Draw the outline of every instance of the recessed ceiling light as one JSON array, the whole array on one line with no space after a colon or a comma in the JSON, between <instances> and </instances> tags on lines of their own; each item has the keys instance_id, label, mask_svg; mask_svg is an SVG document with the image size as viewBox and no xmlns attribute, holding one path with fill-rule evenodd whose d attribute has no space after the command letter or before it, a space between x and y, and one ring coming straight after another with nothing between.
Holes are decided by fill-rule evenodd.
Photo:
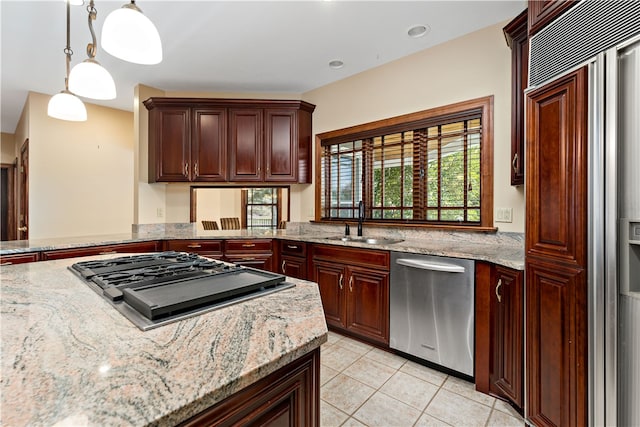
<instances>
[{"instance_id":1,"label":"recessed ceiling light","mask_svg":"<svg viewBox=\"0 0 640 427\"><path fill-rule=\"evenodd\" d=\"M408 35L413 38L416 38L424 36L428 32L430 28L428 26L424 25L418 25L411 27L407 32Z\"/></svg>"},{"instance_id":2,"label":"recessed ceiling light","mask_svg":"<svg viewBox=\"0 0 640 427\"><path fill-rule=\"evenodd\" d=\"M333 69L339 69L343 67L344 65L343 61L339 60L333 60L329 62L329 67Z\"/></svg>"}]
</instances>

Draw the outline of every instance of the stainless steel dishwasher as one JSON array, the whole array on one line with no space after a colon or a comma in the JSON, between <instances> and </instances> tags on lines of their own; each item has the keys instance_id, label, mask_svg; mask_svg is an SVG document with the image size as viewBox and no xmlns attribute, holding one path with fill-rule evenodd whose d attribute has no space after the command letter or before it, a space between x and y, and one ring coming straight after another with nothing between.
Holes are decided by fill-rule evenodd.
<instances>
[{"instance_id":1,"label":"stainless steel dishwasher","mask_svg":"<svg viewBox=\"0 0 640 427\"><path fill-rule=\"evenodd\" d=\"M474 261L470 260L395 252L391 252L390 301L390 347L470 376L474 376Z\"/></svg>"}]
</instances>

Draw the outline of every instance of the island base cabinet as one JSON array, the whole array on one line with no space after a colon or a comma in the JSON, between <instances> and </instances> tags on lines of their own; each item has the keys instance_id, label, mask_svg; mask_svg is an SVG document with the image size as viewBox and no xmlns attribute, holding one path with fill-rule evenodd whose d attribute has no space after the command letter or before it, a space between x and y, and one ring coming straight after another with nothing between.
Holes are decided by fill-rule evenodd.
<instances>
[{"instance_id":1,"label":"island base cabinet","mask_svg":"<svg viewBox=\"0 0 640 427\"><path fill-rule=\"evenodd\" d=\"M182 427L209 426L303 426L315 427L320 425L320 349L318 348L282 368L181 424Z\"/></svg>"}]
</instances>

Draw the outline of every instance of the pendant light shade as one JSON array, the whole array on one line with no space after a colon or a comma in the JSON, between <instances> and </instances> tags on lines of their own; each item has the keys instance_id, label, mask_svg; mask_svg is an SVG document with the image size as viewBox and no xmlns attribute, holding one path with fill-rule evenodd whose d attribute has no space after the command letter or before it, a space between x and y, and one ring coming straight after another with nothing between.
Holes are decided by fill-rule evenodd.
<instances>
[{"instance_id":1,"label":"pendant light shade","mask_svg":"<svg viewBox=\"0 0 640 427\"><path fill-rule=\"evenodd\" d=\"M154 24L142 12L135 4L134 0L120 8L110 13L105 20L102 30L102 48L110 54L118 58L129 62L148 65L161 63L162 59L162 46L159 34Z\"/></svg>"},{"instance_id":2,"label":"pendant light shade","mask_svg":"<svg viewBox=\"0 0 640 427\"><path fill-rule=\"evenodd\" d=\"M87 121L87 112L84 103L70 92L68 87L70 63L73 52L70 46L70 0L66 1L66 45L64 50L66 62L65 89L59 93L55 95L49 100L47 112L48 116L58 119L70 121Z\"/></svg>"},{"instance_id":3,"label":"pendant light shade","mask_svg":"<svg viewBox=\"0 0 640 427\"><path fill-rule=\"evenodd\" d=\"M50 98L47 113L49 117L69 121L87 121L87 112L84 103L78 98L69 92L64 90Z\"/></svg>"},{"instance_id":4,"label":"pendant light shade","mask_svg":"<svg viewBox=\"0 0 640 427\"><path fill-rule=\"evenodd\" d=\"M94 59L90 58L74 66L71 71L69 77L69 90L79 96L100 100L116 99L116 89L114 80L108 71L103 67Z\"/></svg>"}]
</instances>

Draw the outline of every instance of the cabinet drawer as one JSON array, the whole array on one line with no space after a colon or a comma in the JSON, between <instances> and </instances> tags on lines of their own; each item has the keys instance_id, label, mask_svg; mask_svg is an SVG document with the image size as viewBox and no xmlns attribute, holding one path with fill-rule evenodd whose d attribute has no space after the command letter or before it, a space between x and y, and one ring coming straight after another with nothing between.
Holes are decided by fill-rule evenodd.
<instances>
[{"instance_id":1,"label":"cabinet drawer","mask_svg":"<svg viewBox=\"0 0 640 427\"><path fill-rule=\"evenodd\" d=\"M123 244L95 246L80 248L48 251L42 252L41 256L42 260L52 260L86 256L110 254L123 253L134 253L155 252L158 248L158 242L153 241L147 242Z\"/></svg>"},{"instance_id":2,"label":"cabinet drawer","mask_svg":"<svg viewBox=\"0 0 640 427\"><path fill-rule=\"evenodd\" d=\"M39 255L38 251L33 253L28 253L16 254L0 256L0 265L8 265L35 262L39 260Z\"/></svg>"},{"instance_id":3,"label":"cabinet drawer","mask_svg":"<svg viewBox=\"0 0 640 427\"><path fill-rule=\"evenodd\" d=\"M305 242L294 241L286 240L282 240L281 243L281 253L284 255L296 256L305 257L307 250L307 246Z\"/></svg>"},{"instance_id":4,"label":"cabinet drawer","mask_svg":"<svg viewBox=\"0 0 640 427\"><path fill-rule=\"evenodd\" d=\"M205 253L209 254L216 253L222 255L223 247L223 240L173 240L167 242L167 249L170 250L182 252Z\"/></svg>"},{"instance_id":5,"label":"cabinet drawer","mask_svg":"<svg viewBox=\"0 0 640 427\"><path fill-rule=\"evenodd\" d=\"M345 264L357 265L389 271L390 261L389 251L379 250L373 250L357 248L347 248L331 245L313 245L313 255L314 259L320 259L332 262L339 262Z\"/></svg>"},{"instance_id":6,"label":"cabinet drawer","mask_svg":"<svg viewBox=\"0 0 640 427\"><path fill-rule=\"evenodd\" d=\"M272 252L272 240L245 240L237 239L235 240L227 240L225 243L225 254L234 253L266 252Z\"/></svg>"}]
</instances>

